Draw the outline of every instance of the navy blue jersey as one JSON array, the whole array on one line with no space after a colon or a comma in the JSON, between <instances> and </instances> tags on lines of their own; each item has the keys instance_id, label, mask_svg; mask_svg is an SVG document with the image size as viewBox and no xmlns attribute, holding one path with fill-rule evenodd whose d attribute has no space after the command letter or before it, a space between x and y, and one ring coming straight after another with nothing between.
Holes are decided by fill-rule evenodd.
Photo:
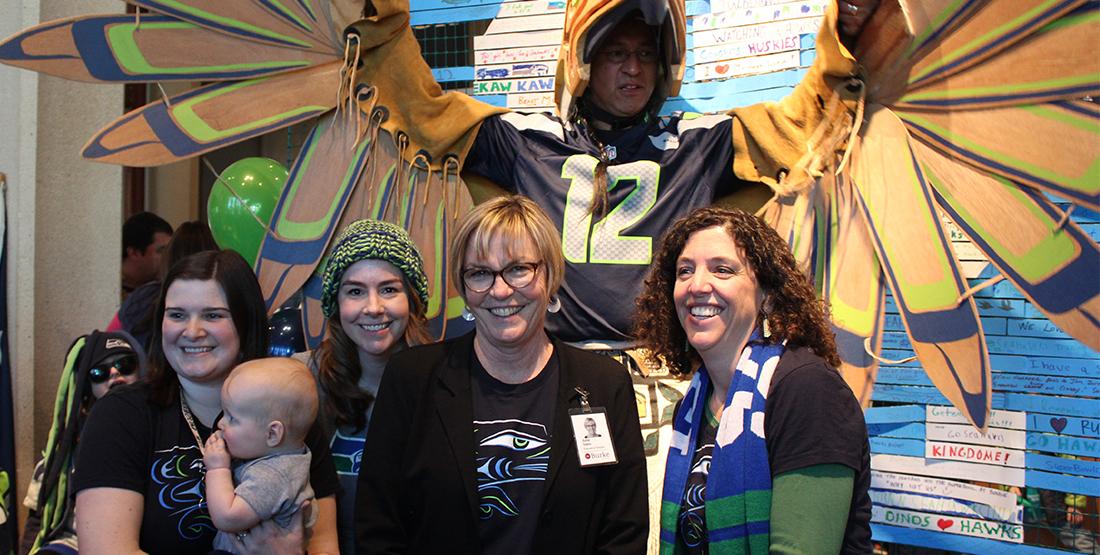
<instances>
[{"instance_id":1,"label":"navy blue jersey","mask_svg":"<svg viewBox=\"0 0 1100 555\"><path fill-rule=\"evenodd\" d=\"M660 238L673 222L698 207L710 205L717 194L728 194L736 184L732 169L732 118L678 113L628 129L607 144L609 207L605 217L589 215L595 169L601 158L601 147L589 134L584 123L566 123L549 113L525 115L511 112L484 120L463 169L481 175L507 190L532 198L561 230L566 269L561 291L562 310L546 319L549 331L567 341L626 341L634 306Z\"/></svg>"}]
</instances>

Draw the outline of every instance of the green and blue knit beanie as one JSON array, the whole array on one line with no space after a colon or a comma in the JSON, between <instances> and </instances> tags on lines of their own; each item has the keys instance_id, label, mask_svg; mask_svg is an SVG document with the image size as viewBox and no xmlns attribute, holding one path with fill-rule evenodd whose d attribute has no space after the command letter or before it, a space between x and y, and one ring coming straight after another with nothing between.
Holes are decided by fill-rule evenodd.
<instances>
[{"instance_id":1,"label":"green and blue knit beanie","mask_svg":"<svg viewBox=\"0 0 1100 555\"><path fill-rule=\"evenodd\" d=\"M422 258L409 234L402 228L393 224L376 220L365 219L350 223L337 240L323 274L321 302L325 318L330 317L336 310L340 281L345 270L357 261L369 259L379 259L391 263L403 273L421 302L422 306L427 307L429 294L428 283Z\"/></svg>"}]
</instances>

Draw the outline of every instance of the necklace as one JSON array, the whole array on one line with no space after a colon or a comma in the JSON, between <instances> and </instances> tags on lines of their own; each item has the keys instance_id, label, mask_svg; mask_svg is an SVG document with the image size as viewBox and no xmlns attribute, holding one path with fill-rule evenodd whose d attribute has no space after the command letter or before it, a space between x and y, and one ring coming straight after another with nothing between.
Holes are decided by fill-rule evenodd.
<instances>
[{"instance_id":1,"label":"necklace","mask_svg":"<svg viewBox=\"0 0 1100 555\"><path fill-rule=\"evenodd\" d=\"M201 438L194 421L192 413L186 400L182 388L180 388L180 396L183 415L193 435L201 455L205 456L204 443Z\"/></svg>"}]
</instances>

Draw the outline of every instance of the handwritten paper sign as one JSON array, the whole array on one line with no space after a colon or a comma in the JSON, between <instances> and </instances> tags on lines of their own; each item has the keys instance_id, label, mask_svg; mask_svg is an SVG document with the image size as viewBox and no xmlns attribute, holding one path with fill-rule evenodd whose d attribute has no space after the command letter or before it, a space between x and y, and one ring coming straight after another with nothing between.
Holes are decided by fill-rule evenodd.
<instances>
[{"instance_id":1,"label":"handwritten paper sign","mask_svg":"<svg viewBox=\"0 0 1100 555\"><path fill-rule=\"evenodd\" d=\"M800 49L801 39L798 35L789 35L776 38L750 41L697 49L693 51L695 64L709 63L765 54L796 50Z\"/></svg>"},{"instance_id":2,"label":"handwritten paper sign","mask_svg":"<svg viewBox=\"0 0 1100 555\"><path fill-rule=\"evenodd\" d=\"M488 94L519 93L541 92L545 91L554 92L554 77L545 77L543 78L479 81L474 83L474 95Z\"/></svg>"},{"instance_id":3,"label":"handwritten paper sign","mask_svg":"<svg viewBox=\"0 0 1100 555\"><path fill-rule=\"evenodd\" d=\"M507 49L540 46L560 46L562 35L561 29L556 30L521 32L505 34L477 36L473 37L474 49L479 50Z\"/></svg>"},{"instance_id":4,"label":"handwritten paper sign","mask_svg":"<svg viewBox=\"0 0 1100 555\"><path fill-rule=\"evenodd\" d=\"M768 72L799 67L799 52L790 52L763 56L759 56L718 63L695 65L695 80L701 80L733 77L751 74Z\"/></svg>"},{"instance_id":5,"label":"handwritten paper sign","mask_svg":"<svg viewBox=\"0 0 1100 555\"><path fill-rule=\"evenodd\" d=\"M945 513L972 518L1001 521L1013 524L1022 524L1022 506L1007 508L968 502L942 497L882 490L870 489L869 494L874 504L897 508L927 512Z\"/></svg>"},{"instance_id":6,"label":"handwritten paper sign","mask_svg":"<svg viewBox=\"0 0 1100 555\"><path fill-rule=\"evenodd\" d=\"M532 1L511 2L501 4L496 15L497 18L503 18L564 12L566 4L564 0L534 0Z\"/></svg>"},{"instance_id":7,"label":"handwritten paper sign","mask_svg":"<svg viewBox=\"0 0 1100 555\"><path fill-rule=\"evenodd\" d=\"M1025 474L1023 469L1019 468L946 460L938 460L907 456L884 454L871 454L872 468L880 471L965 480L1014 486L1025 486Z\"/></svg>"},{"instance_id":8,"label":"handwritten paper sign","mask_svg":"<svg viewBox=\"0 0 1100 555\"><path fill-rule=\"evenodd\" d=\"M511 48L495 50L490 50L475 52L475 63L479 66L483 65L552 60L556 63L560 48L560 45L520 48Z\"/></svg>"},{"instance_id":9,"label":"handwritten paper sign","mask_svg":"<svg viewBox=\"0 0 1100 555\"><path fill-rule=\"evenodd\" d=\"M1004 428L1023 430L1026 426L1026 413L1022 412L999 410L992 410L988 420L989 427ZM952 406L927 406L925 409L927 422L932 422L969 425L969 421L965 418L959 410Z\"/></svg>"},{"instance_id":10,"label":"handwritten paper sign","mask_svg":"<svg viewBox=\"0 0 1100 555\"><path fill-rule=\"evenodd\" d=\"M927 441L925 445L925 457L931 459L941 459L1024 468L1024 457L1022 451L972 445Z\"/></svg>"},{"instance_id":11,"label":"handwritten paper sign","mask_svg":"<svg viewBox=\"0 0 1100 555\"><path fill-rule=\"evenodd\" d=\"M1013 430L990 427L984 435L972 426L968 424L943 424L929 423L926 427L926 439L931 440L983 445L1013 449L1025 449L1026 433L1022 430Z\"/></svg>"},{"instance_id":12,"label":"handwritten paper sign","mask_svg":"<svg viewBox=\"0 0 1100 555\"><path fill-rule=\"evenodd\" d=\"M525 31L548 30L561 30L564 24L565 17L564 13L557 13L555 14L535 15L523 17L513 17L493 20L488 27L485 34L489 35L520 32Z\"/></svg>"},{"instance_id":13,"label":"handwritten paper sign","mask_svg":"<svg viewBox=\"0 0 1100 555\"><path fill-rule=\"evenodd\" d=\"M941 515L898 509L880 506L873 506L872 511L872 522L876 522L898 526L951 533L997 540L1014 543L1023 543L1023 526L1001 522L993 522L962 517Z\"/></svg>"},{"instance_id":14,"label":"handwritten paper sign","mask_svg":"<svg viewBox=\"0 0 1100 555\"><path fill-rule=\"evenodd\" d=\"M807 18L781 22L696 32L693 36L693 44L695 48L708 47L725 44L738 43L753 41L769 40L793 35L814 34L820 29L821 18Z\"/></svg>"},{"instance_id":15,"label":"handwritten paper sign","mask_svg":"<svg viewBox=\"0 0 1100 555\"><path fill-rule=\"evenodd\" d=\"M552 108L554 105L554 93L552 91L544 93L512 94L507 94L507 107L518 110L533 111L539 111Z\"/></svg>"},{"instance_id":16,"label":"handwritten paper sign","mask_svg":"<svg viewBox=\"0 0 1100 555\"><path fill-rule=\"evenodd\" d=\"M826 3L819 0L809 0L811 1L793 2L768 7L752 9L742 9L698 15L692 18L690 22L689 32L703 31L779 21L816 16L820 17L824 15Z\"/></svg>"},{"instance_id":17,"label":"handwritten paper sign","mask_svg":"<svg viewBox=\"0 0 1100 555\"><path fill-rule=\"evenodd\" d=\"M872 470L871 481L871 488L903 491L951 498L989 505L1008 510L1014 510L1018 505L1016 495L1005 491L980 486L968 483L923 476L916 476Z\"/></svg>"},{"instance_id":18,"label":"handwritten paper sign","mask_svg":"<svg viewBox=\"0 0 1100 555\"><path fill-rule=\"evenodd\" d=\"M555 72L555 61L540 61L536 62L481 66L477 67L475 73L475 79L479 81L498 79L553 76Z\"/></svg>"}]
</instances>

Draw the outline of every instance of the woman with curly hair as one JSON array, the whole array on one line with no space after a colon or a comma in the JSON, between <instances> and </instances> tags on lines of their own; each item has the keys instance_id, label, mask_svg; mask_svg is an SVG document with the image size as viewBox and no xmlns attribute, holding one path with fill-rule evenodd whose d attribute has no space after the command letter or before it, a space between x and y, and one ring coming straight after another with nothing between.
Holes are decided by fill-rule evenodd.
<instances>
[{"instance_id":1,"label":"woman with curly hair","mask_svg":"<svg viewBox=\"0 0 1100 555\"><path fill-rule=\"evenodd\" d=\"M352 521L359 465L378 387L390 355L409 346L432 342L425 313L428 300L428 279L424 271L422 259L412 239L405 230L391 223L365 219L349 224L337 241L324 271L321 301L326 320L325 338L317 349L293 356L308 365L317 377L321 403L318 419L330 439L343 490L337 497L337 515L341 554L353 554Z\"/></svg>"},{"instance_id":2,"label":"woman with curly hair","mask_svg":"<svg viewBox=\"0 0 1100 555\"><path fill-rule=\"evenodd\" d=\"M815 296L813 287L780 237L760 219L740 211L704 207L675 223L664 238L640 298L636 326L637 339L677 375L696 374L676 411L664 482L660 539L662 553L790 553L805 554L870 553L869 445L859 403L834 367L840 362L822 303Z\"/></svg>"}]
</instances>

